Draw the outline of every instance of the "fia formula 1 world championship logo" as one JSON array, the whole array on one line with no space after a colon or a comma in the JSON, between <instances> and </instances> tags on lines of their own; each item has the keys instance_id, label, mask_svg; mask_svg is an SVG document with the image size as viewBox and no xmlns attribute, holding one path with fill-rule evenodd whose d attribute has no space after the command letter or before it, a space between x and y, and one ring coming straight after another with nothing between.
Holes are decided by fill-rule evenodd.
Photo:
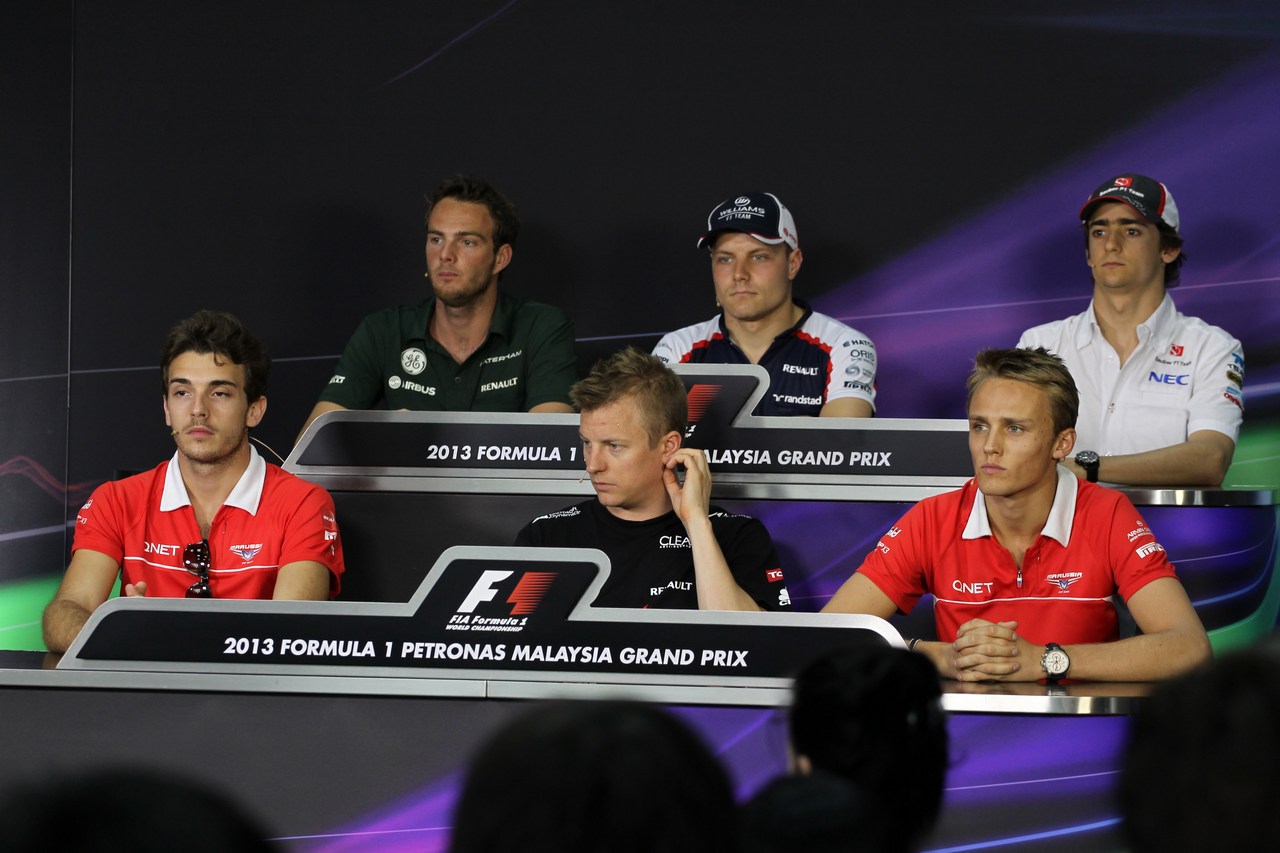
<instances>
[{"instance_id":1,"label":"fia formula 1 world championship logo","mask_svg":"<svg viewBox=\"0 0 1280 853\"><path fill-rule=\"evenodd\" d=\"M523 572L504 602L509 609L496 604L482 609L487 612L476 613L481 606L498 598L509 579L517 572L511 570L487 570L482 572L446 626L450 630L518 632L526 626L528 617L535 612L556 577L557 572L533 571Z\"/></svg>"}]
</instances>

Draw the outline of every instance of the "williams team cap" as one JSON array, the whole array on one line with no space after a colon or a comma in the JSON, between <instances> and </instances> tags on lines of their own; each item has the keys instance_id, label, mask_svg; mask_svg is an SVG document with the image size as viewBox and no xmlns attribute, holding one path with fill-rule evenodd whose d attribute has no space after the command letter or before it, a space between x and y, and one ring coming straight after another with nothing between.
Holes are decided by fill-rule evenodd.
<instances>
[{"instance_id":1,"label":"williams team cap","mask_svg":"<svg viewBox=\"0 0 1280 853\"><path fill-rule=\"evenodd\" d=\"M717 235L726 232L739 232L746 233L764 243L774 245L785 243L793 249L798 249L798 238L794 219L787 209L776 196L770 193L754 191L732 197L717 205L708 216L705 234L699 237L697 244L699 248L706 246L710 251Z\"/></svg>"},{"instance_id":2,"label":"williams team cap","mask_svg":"<svg viewBox=\"0 0 1280 853\"><path fill-rule=\"evenodd\" d=\"M1164 222L1177 233L1180 223L1179 213L1175 202L1166 185L1151 178L1138 174L1124 174L1106 182L1095 189L1080 211L1081 222L1086 222L1094 207L1104 201L1119 201L1129 206L1145 219L1154 223Z\"/></svg>"}]
</instances>

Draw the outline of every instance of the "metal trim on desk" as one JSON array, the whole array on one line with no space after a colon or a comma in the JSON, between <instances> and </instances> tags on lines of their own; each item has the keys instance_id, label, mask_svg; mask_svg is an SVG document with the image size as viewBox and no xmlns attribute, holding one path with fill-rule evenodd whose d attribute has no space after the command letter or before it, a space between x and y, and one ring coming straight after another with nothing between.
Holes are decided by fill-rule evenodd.
<instances>
[{"instance_id":1,"label":"metal trim on desk","mask_svg":"<svg viewBox=\"0 0 1280 853\"><path fill-rule=\"evenodd\" d=\"M1247 489L1231 488L1225 489L1145 488L1111 485L1115 489L1127 495L1134 504L1140 506L1242 507L1257 506L1271 506L1277 504L1277 492L1273 489Z\"/></svg>"},{"instance_id":2,"label":"metal trim on desk","mask_svg":"<svg viewBox=\"0 0 1280 853\"><path fill-rule=\"evenodd\" d=\"M198 673L85 670L0 669L0 695L7 688L79 690L182 692L516 700L623 698L665 704L774 708L783 709L790 706L792 688L789 680L780 679L749 686L710 685L682 679L677 683L640 683L631 680L595 681L536 680L536 675L508 678L421 678L417 677L264 675L233 673ZM981 714L1109 716L1131 714L1153 685L1076 684L1066 688L1052 688L1042 684L963 686L944 681L942 707L951 714Z\"/></svg>"}]
</instances>

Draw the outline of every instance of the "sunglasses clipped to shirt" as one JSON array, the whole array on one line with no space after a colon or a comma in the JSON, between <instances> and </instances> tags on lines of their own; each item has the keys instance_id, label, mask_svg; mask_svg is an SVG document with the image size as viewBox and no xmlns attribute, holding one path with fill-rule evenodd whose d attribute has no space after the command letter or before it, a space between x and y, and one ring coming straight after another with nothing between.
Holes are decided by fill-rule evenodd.
<instances>
[{"instance_id":1,"label":"sunglasses clipped to shirt","mask_svg":"<svg viewBox=\"0 0 1280 853\"><path fill-rule=\"evenodd\" d=\"M211 564L211 559L208 539L203 539L199 542L186 545L183 552L183 561L187 570L197 576L197 580L186 591L186 598L213 598L209 575Z\"/></svg>"}]
</instances>

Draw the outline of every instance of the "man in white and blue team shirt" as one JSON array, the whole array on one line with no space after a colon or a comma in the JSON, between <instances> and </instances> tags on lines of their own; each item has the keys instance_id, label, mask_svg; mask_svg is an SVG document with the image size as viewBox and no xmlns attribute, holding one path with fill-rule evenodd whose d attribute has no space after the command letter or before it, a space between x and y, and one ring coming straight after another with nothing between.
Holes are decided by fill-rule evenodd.
<instances>
[{"instance_id":1,"label":"man in white and blue team shirt","mask_svg":"<svg viewBox=\"0 0 1280 853\"><path fill-rule=\"evenodd\" d=\"M874 413L876 360L875 347L867 336L814 309L792 295L792 285L803 261L794 220L784 204L772 193L750 192L732 197L713 208L698 244L711 252L713 281L721 314L711 320L671 332L662 338L652 353L667 363L760 364L770 375L770 386L753 413L766 416L871 417Z\"/></svg>"}]
</instances>

